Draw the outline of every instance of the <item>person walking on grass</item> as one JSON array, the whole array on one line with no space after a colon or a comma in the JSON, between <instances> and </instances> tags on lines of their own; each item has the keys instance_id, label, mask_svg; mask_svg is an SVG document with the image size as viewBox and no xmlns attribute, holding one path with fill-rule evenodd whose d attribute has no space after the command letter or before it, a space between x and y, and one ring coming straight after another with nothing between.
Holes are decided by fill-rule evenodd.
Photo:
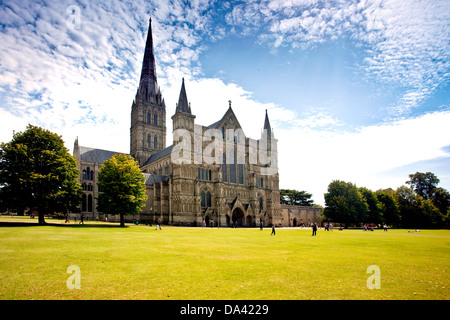
<instances>
[{"instance_id":1,"label":"person walking on grass","mask_svg":"<svg viewBox=\"0 0 450 320\"><path fill-rule=\"evenodd\" d=\"M312 225L312 236L315 236L316 234L317 229L317 225L318 224L314 223Z\"/></svg>"},{"instance_id":2,"label":"person walking on grass","mask_svg":"<svg viewBox=\"0 0 450 320\"><path fill-rule=\"evenodd\" d=\"M157 225L155 230L159 229L158 228L158 226L161 231L161 220L159 217L157 220Z\"/></svg>"},{"instance_id":3,"label":"person walking on grass","mask_svg":"<svg viewBox=\"0 0 450 320\"><path fill-rule=\"evenodd\" d=\"M276 225L272 224L272 229L271 236L276 234L275 231L275 226Z\"/></svg>"}]
</instances>

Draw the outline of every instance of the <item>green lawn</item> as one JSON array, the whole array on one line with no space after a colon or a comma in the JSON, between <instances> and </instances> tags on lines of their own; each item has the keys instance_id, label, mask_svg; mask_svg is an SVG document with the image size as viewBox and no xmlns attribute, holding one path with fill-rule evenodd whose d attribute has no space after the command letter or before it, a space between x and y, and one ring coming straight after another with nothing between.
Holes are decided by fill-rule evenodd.
<instances>
[{"instance_id":1,"label":"green lawn","mask_svg":"<svg viewBox=\"0 0 450 320\"><path fill-rule=\"evenodd\" d=\"M261 299L285 300L296 299L429 299L450 300L450 230L423 230L413 233L404 230L374 231L350 230L327 232L321 228L313 238L310 229L277 229L276 236L270 236L271 230L248 229L163 227L161 231L145 225L121 227L89 221L84 225L73 224L65 225L63 220L59 226L28 226L0 227L0 299L184 299ZM69 290L66 283L69 276L66 269L72 265L79 266L81 273L81 289ZM373 264L380 268L381 289L367 289L367 280L371 275L365 271ZM2 216L0 221L32 221L23 217L12 218Z\"/></svg>"}]
</instances>

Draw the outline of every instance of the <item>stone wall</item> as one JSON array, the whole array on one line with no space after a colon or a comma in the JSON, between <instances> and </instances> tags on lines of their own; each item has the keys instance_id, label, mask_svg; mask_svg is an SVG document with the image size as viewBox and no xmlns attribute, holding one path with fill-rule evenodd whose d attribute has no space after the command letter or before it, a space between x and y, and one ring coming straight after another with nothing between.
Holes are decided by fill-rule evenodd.
<instances>
[{"instance_id":1,"label":"stone wall","mask_svg":"<svg viewBox=\"0 0 450 320\"><path fill-rule=\"evenodd\" d=\"M322 212L323 208L319 207L300 206L292 205L281 205L281 227L293 227L300 226L303 224L308 225L314 222L320 224L322 217Z\"/></svg>"}]
</instances>

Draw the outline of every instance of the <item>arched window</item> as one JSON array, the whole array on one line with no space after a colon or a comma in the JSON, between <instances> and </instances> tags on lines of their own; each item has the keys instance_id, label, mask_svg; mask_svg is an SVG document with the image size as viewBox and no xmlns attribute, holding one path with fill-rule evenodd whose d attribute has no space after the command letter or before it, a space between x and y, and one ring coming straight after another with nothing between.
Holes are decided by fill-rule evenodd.
<instances>
[{"instance_id":1,"label":"arched window","mask_svg":"<svg viewBox=\"0 0 450 320\"><path fill-rule=\"evenodd\" d=\"M94 180L94 172L92 169L90 172L90 177L89 178L90 180Z\"/></svg>"},{"instance_id":2,"label":"arched window","mask_svg":"<svg viewBox=\"0 0 450 320\"><path fill-rule=\"evenodd\" d=\"M222 180L223 182L227 182L228 180L228 176L226 160L226 155L224 152L223 156L222 169Z\"/></svg>"},{"instance_id":3,"label":"arched window","mask_svg":"<svg viewBox=\"0 0 450 320\"><path fill-rule=\"evenodd\" d=\"M147 148L151 148L151 137L148 133L147 138Z\"/></svg>"},{"instance_id":4,"label":"arched window","mask_svg":"<svg viewBox=\"0 0 450 320\"><path fill-rule=\"evenodd\" d=\"M259 210L260 212L263 211L263 201L262 197L259 197Z\"/></svg>"},{"instance_id":5,"label":"arched window","mask_svg":"<svg viewBox=\"0 0 450 320\"><path fill-rule=\"evenodd\" d=\"M156 126L158 123L158 118L157 114L154 114L153 121L154 119L154 123L152 123Z\"/></svg>"},{"instance_id":6,"label":"arched window","mask_svg":"<svg viewBox=\"0 0 450 320\"><path fill-rule=\"evenodd\" d=\"M203 190L201 193L201 206L203 209L206 205L205 193Z\"/></svg>"},{"instance_id":7,"label":"arched window","mask_svg":"<svg viewBox=\"0 0 450 320\"><path fill-rule=\"evenodd\" d=\"M154 136L154 149L157 149L157 136Z\"/></svg>"},{"instance_id":8,"label":"arched window","mask_svg":"<svg viewBox=\"0 0 450 320\"><path fill-rule=\"evenodd\" d=\"M206 195L206 199L207 207L211 207L211 193L208 191Z\"/></svg>"},{"instance_id":9,"label":"arched window","mask_svg":"<svg viewBox=\"0 0 450 320\"><path fill-rule=\"evenodd\" d=\"M229 165L230 175L230 182L232 183L236 183L236 158L235 153L233 149L231 149L230 152L230 157L229 155L230 162L233 162Z\"/></svg>"},{"instance_id":10,"label":"arched window","mask_svg":"<svg viewBox=\"0 0 450 320\"><path fill-rule=\"evenodd\" d=\"M151 124L151 117L149 112L147 112L147 123L150 124Z\"/></svg>"},{"instance_id":11,"label":"arched window","mask_svg":"<svg viewBox=\"0 0 450 320\"><path fill-rule=\"evenodd\" d=\"M82 197L82 211L86 211L87 199L87 198L86 194L83 194Z\"/></svg>"},{"instance_id":12,"label":"arched window","mask_svg":"<svg viewBox=\"0 0 450 320\"><path fill-rule=\"evenodd\" d=\"M88 198L88 210L86 211L91 212L93 211L93 199L92 195L89 195Z\"/></svg>"},{"instance_id":13,"label":"arched window","mask_svg":"<svg viewBox=\"0 0 450 320\"><path fill-rule=\"evenodd\" d=\"M83 180L87 180L86 174L86 170L83 170L83 174L82 178Z\"/></svg>"},{"instance_id":14,"label":"arched window","mask_svg":"<svg viewBox=\"0 0 450 320\"><path fill-rule=\"evenodd\" d=\"M239 184L244 184L244 167L243 160L240 156L238 164L238 180Z\"/></svg>"},{"instance_id":15,"label":"arched window","mask_svg":"<svg viewBox=\"0 0 450 320\"><path fill-rule=\"evenodd\" d=\"M85 180L89 180L91 175L90 169L88 166L86 169L86 176Z\"/></svg>"}]
</instances>

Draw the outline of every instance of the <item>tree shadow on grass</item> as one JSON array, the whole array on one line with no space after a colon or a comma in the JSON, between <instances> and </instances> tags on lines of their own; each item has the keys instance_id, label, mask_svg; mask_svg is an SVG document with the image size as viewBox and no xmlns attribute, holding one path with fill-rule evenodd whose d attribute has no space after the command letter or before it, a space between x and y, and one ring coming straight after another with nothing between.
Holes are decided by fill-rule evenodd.
<instances>
[{"instance_id":1,"label":"tree shadow on grass","mask_svg":"<svg viewBox=\"0 0 450 320\"><path fill-rule=\"evenodd\" d=\"M44 226L53 226L57 227L76 228L126 228L130 227L126 225L122 227L122 226L118 225L101 223L97 224L86 224L70 223L66 224L58 223L50 223L40 224L36 222L26 222L2 221L4 222L0 222L0 227L21 227Z\"/></svg>"}]
</instances>

